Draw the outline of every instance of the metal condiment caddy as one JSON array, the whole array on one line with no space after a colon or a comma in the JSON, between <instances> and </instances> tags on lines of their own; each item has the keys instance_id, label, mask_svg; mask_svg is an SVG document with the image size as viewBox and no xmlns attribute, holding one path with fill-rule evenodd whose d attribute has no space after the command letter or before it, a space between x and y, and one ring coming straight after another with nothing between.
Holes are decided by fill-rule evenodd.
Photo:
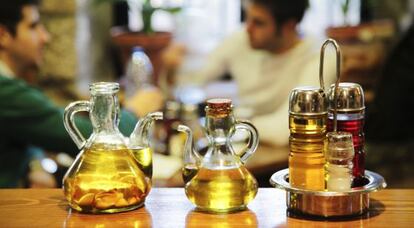
<instances>
[{"instance_id":1,"label":"metal condiment caddy","mask_svg":"<svg viewBox=\"0 0 414 228\"><path fill-rule=\"evenodd\" d=\"M320 182L320 175L314 176L315 172L307 173L306 170L302 172L304 176L294 177L294 184L289 177L289 170L293 170L297 176L302 173L290 166L289 169L280 170L272 175L269 182L275 187L286 191L286 201L288 211L293 213L323 217L328 218L332 217L360 215L366 212L369 207L369 193L386 187L386 183L383 177L376 173L366 170L362 179L358 184L348 188L340 188L334 191L328 190L326 184L322 190L319 185L314 185L309 178L319 178L316 182ZM341 51L335 40L331 39L327 39L323 44L321 49L319 74L320 84L320 95L316 97L326 99L324 102L319 99L301 99L301 94L309 93L309 89L305 87L296 88L291 92L289 109L289 113L291 134L290 141L291 153L289 157L289 166L295 164L291 155L295 153L302 153L302 156L307 156L307 143L312 143L307 138L297 140L295 137L296 132L294 118L304 116L305 119L315 114L324 115L327 113L327 108L322 104L328 104L328 97L325 93L323 78L324 53L327 46L331 44L335 47L336 53L336 72L337 78L335 84L331 86L331 91L329 96L333 118L333 132L328 133L330 137L340 136L347 133L352 142L351 134L347 132L337 132L337 121L338 103L339 85L340 77ZM326 134L326 127L327 119L321 120L324 126L320 126L316 129ZM327 140L325 135L325 140L324 153L326 157L327 144L336 140ZM312 93L317 93L317 89L313 86ZM309 134L305 130L302 134ZM312 107L318 107L314 110ZM302 129L309 129L309 125L308 127ZM298 144L300 141L303 145ZM358 91L362 92L362 88Z\"/></svg>"}]
</instances>

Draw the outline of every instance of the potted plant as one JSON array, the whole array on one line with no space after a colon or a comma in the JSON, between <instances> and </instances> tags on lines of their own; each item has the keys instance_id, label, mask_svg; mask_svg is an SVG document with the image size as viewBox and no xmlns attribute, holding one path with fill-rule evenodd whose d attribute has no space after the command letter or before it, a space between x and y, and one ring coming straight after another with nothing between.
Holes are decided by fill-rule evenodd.
<instances>
[{"instance_id":1,"label":"potted plant","mask_svg":"<svg viewBox=\"0 0 414 228\"><path fill-rule=\"evenodd\" d=\"M141 13L141 18L143 23L143 27L140 31L136 32L129 31L128 29L118 27L111 30L111 34L113 42L121 50L121 60L124 66L130 57L131 51L134 46L141 46L149 57L154 67L154 81L156 81L161 67L161 61L160 54L163 49L168 46L172 39L172 34L169 32L154 31L152 24L152 18L155 11L160 10L172 13L176 13L180 11L181 7L157 7L152 5L151 0L141 0L141 4L136 4L137 0L94 0L94 4L111 3L125 1L130 9L133 7L140 7Z\"/></svg>"},{"instance_id":2,"label":"potted plant","mask_svg":"<svg viewBox=\"0 0 414 228\"><path fill-rule=\"evenodd\" d=\"M150 34L155 32L154 31L152 27L152 17L155 11L159 10L163 10L168 12L171 13L176 13L180 11L182 9L179 7L157 7L152 5L151 0L141 0L141 4L136 4L136 0L94 0L94 4L99 4L107 2L112 3L124 1L127 2L129 8L131 9L135 7L140 7L141 9L141 18L143 23L143 27L141 31L142 32L146 34Z\"/></svg>"},{"instance_id":3,"label":"potted plant","mask_svg":"<svg viewBox=\"0 0 414 228\"><path fill-rule=\"evenodd\" d=\"M327 28L327 36L335 39L340 42L341 41L349 39L353 39L357 38L357 34L355 34L357 31L357 27L353 26L350 26L349 19L348 20L349 14L348 16L349 10L350 0L338 0L340 1L340 5L343 17L343 25L341 26L331 27Z\"/></svg>"}]
</instances>

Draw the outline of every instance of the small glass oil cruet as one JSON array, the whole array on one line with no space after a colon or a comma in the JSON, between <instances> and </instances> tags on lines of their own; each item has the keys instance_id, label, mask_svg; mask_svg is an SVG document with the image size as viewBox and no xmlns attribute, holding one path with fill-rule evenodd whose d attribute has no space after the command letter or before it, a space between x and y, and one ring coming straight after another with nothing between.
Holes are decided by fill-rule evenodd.
<instances>
[{"instance_id":1,"label":"small glass oil cruet","mask_svg":"<svg viewBox=\"0 0 414 228\"><path fill-rule=\"evenodd\" d=\"M246 209L247 204L256 196L258 187L257 181L244 165L257 148L258 144L258 133L255 127L251 123L244 121L236 120L232 111L232 102L228 99L211 99L207 101L205 126L210 145L206 153L203 157L194 149L193 142L193 138L191 129L184 125L179 125L178 130L187 134L187 138L185 146L184 159L183 178L185 182L185 192L190 201L196 205L198 210L213 213L225 213L242 210ZM239 155L235 153L231 143L231 138L236 130L243 130L249 132L249 141L246 150Z\"/></svg>"},{"instance_id":2,"label":"small glass oil cruet","mask_svg":"<svg viewBox=\"0 0 414 228\"><path fill-rule=\"evenodd\" d=\"M128 141L120 132L118 128L119 118L119 105L117 93L119 89L119 83L103 82L90 84L91 101L79 101L69 104L66 108L64 114L64 125L69 134L81 151L63 178L63 189L70 206L77 211L89 213L112 213L132 210L143 205L151 187L151 183L148 177L148 172L134 155L128 145ZM87 141L75 126L74 115L79 111L88 111L93 128L93 132ZM153 114L137 123L129 144L145 149L145 140L138 140L139 137L147 137L146 133L149 119L158 118L160 114Z\"/></svg>"}]
</instances>

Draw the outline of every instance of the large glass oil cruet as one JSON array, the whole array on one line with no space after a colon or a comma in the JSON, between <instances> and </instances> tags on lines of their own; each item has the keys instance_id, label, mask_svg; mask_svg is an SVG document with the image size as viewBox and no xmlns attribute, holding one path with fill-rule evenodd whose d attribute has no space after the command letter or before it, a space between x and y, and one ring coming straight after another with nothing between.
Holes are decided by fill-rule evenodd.
<instances>
[{"instance_id":1,"label":"large glass oil cruet","mask_svg":"<svg viewBox=\"0 0 414 228\"><path fill-rule=\"evenodd\" d=\"M71 207L78 211L90 213L112 213L131 210L142 206L150 189L150 185L144 173L140 168L138 161L131 152L127 146L126 138L120 133L118 128L119 116L119 106L117 94L119 87L118 83L100 82L91 84L90 88L91 96L90 101L79 101L69 104L65 110L64 117L64 121L65 127L76 144L81 151L76 158L74 162L65 175L63 181L63 185L64 193ZM74 121L74 115L81 111L88 111L93 127L93 133L86 141L77 128Z\"/></svg>"},{"instance_id":2,"label":"large glass oil cruet","mask_svg":"<svg viewBox=\"0 0 414 228\"><path fill-rule=\"evenodd\" d=\"M192 131L187 126L179 125L178 130L187 134L184 156L183 178L185 182L185 192L190 201L196 205L198 210L213 213L224 213L246 209L247 204L256 196L258 185L253 175L245 168L244 164L255 151L258 145L258 133L254 126L249 122L236 120L232 112L232 107L231 100L227 99L211 99L207 101L205 126L210 145L204 157L198 154L193 145ZM249 132L249 141L246 150L239 155L235 153L231 144L231 138L236 130L243 130Z\"/></svg>"},{"instance_id":3,"label":"large glass oil cruet","mask_svg":"<svg viewBox=\"0 0 414 228\"><path fill-rule=\"evenodd\" d=\"M337 53L337 75L339 75L340 53L338 49L339 48L334 40L328 38L324 43L321 49L319 75L320 87L310 86L297 87L291 91L289 102L289 126L290 132L289 145L290 149L289 158L289 181L292 187L310 190L325 190L325 172L324 168L325 162L325 158L324 153L327 128L327 97L324 90L323 70L324 56L324 52L327 45L332 44L335 46Z\"/></svg>"}]
</instances>

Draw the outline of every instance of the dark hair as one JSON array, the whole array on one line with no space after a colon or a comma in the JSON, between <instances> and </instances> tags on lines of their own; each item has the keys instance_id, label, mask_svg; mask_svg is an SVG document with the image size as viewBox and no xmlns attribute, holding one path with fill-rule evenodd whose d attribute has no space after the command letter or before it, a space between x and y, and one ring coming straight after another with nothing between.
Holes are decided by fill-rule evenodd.
<instances>
[{"instance_id":1,"label":"dark hair","mask_svg":"<svg viewBox=\"0 0 414 228\"><path fill-rule=\"evenodd\" d=\"M2 25L6 27L12 35L16 35L16 28L17 24L21 21L23 16L22 13L22 8L27 5L37 5L39 4L39 0L8 0L2 2L0 8L0 25Z\"/></svg>"},{"instance_id":2,"label":"dark hair","mask_svg":"<svg viewBox=\"0 0 414 228\"><path fill-rule=\"evenodd\" d=\"M302 20L305 12L309 5L308 0L250 0L251 3L257 4L267 8L272 15L275 21L276 25L280 26L292 19L298 22Z\"/></svg>"}]
</instances>

